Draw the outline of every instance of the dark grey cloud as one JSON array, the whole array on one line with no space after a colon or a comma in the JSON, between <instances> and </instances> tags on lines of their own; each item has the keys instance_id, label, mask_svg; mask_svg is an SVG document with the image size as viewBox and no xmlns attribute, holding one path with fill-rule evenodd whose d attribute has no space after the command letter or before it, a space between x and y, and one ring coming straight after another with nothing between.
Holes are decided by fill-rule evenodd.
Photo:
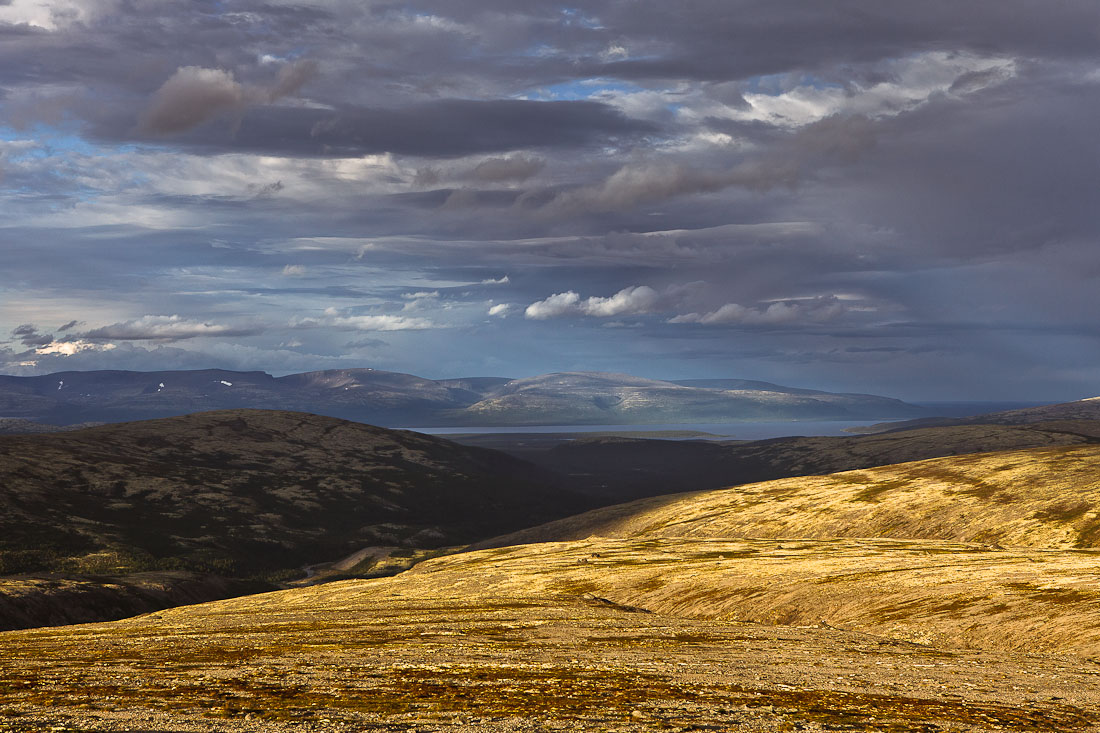
<instances>
[{"instance_id":1,"label":"dark grey cloud","mask_svg":"<svg viewBox=\"0 0 1100 733\"><path fill-rule=\"evenodd\" d=\"M420 156L457 156L529 148L586 147L599 144L629 143L658 130L652 123L630 119L606 103L586 101L472 100L446 99L395 109L348 108L336 110L263 106L247 111L236 124L212 124L193 134L181 137L177 142L210 151L257 151L296 155L343 157L383 153Z\"/></svg>"},{"instance_id":2,"label":"dark grey cloud","mask_svg":"<svg viewBox=\"0 0 1100 733\"><path fill-rule=\"evenodd\" d=\"M53 342L53 335L39 332L37 327L32 324L22 324L11 331L12 336L18 340L25 346L32 347L42 346Z\"/></svg>"},{"instance_id":3,"label":"dark grey cloud","mask_svg":"<svg viewBox=\"0 0 1100 733\"><path fill-rule=\"evenodd\" d=\"M149 341L172 342L198 338L226 338L252 336L262 332L264 328L257 326L238 326L209 322L201 322L181 317L177 315L167 316L146 315L140 318L99 327L70 337L70 340L117 341Z\"/></svg>"},{"instance_id":4,"label":"dark grey cloud","mask_svg":"<svg viewBox=\"0 0 1100 733\"><path fill-rule=\"evenodd\" d=\"M1095 124L1100 112L1100 10L1092 0L976 2L700 0L696 2L443 0L301 5L245 0L153 4L120 2L74 3L71 17L0 3L0 205L5 213L0 262L5 291L0 328L12 334L1 371L77 367L244 366L275 371L341 365L400 369L436 376L583 369L634 370L661 377L731 376L912 397L1064 397L1095 390L1100 344L1086 314L1100 310Z\"/></svg>"},{"instance_id":5,"label":"dark grey cloud","mask_svg":"<svg viewBox=\"0 0 1100 733\"><path fill-rule=\"evenodd\" d=\"M490 158L478 164L469 175L475 180L491 183L514 181L525 181L539 172L545 167L545 163L542 159L530 156L518 155L509 157Z\"/></svg>"},{"instance_id":6,"label":"dark grey cloud","mask_svg":"<svg viewBox=\"0 0 1100 733\"><path fill-rule=\"evenodd\" d=\"M227 113L242 114L248 105L274 102L299 90L317 72L317 63L308 59L282 65L273 83L262 86L247 86L238 82L230 71L192 66L180 67L156 92L141 116L140 125L144 132L167 135L178 133L191 129L220 114Z\"/></svg>"},{"instance_id":7,"label":"dark grey cloud","mask_svg":"<svg viewBox=\"0 0 1100 733\"><path fill-rule=\"evenodd\" d=\"M195 66L188 66L179 68L156 92L149 106L142 115L141 126L145 131L166 134L177 133L193 128L220 112L242 108L244 104L245 91L229 72L218 69L207 69Z\"/></svg>"}]
</instances>

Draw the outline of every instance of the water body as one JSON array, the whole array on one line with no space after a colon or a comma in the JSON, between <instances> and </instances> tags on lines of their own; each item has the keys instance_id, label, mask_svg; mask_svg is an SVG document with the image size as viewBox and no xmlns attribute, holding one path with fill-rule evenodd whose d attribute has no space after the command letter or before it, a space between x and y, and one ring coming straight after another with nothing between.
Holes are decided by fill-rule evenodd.
<instances>
[{"instance_id":1,"label":"water body","mask_svg":"<svg viewBox=\"0 0 1100 733\"><path fill-rule=\"evenodd\" d=\"M845 428L871 425L882 421L777 421L773 422L749 422L718 424L696 423L680 424L628 425L558 425L507 427L502 426L486 427L419 427L410 429L423 433L442 436L453 435L516 434L611 433L620 434L624 433L637 434L642 438L644 433L680 433L689 432L708 433L710 436L684 436L696 439L753 440L792 436L834 436L845 435Z\"/></svg>"},{"instance_id":2,"label":"water body","mask_svg":"<svg viewBox=\"0 0 1100 733\"><path fill-rule=\"evenodd\" d=\"M672 439L764 440L772 438L796 436L840 436L853 434L845 432L847 428L864 427L890 421L886 419L859 421L762 421L715 424L703 423L636 425L579 425L460 427L417 427L408 429L434 435L541 434L572 434L595 433L631 434L656 433L698 432L711 434L711 436L678 436ZM1050 404L1046 402L920 402L912 403L928 409L928 417L962 417ZM670 438L660 435L654 437Z\"/></svg>"}]
</instances>

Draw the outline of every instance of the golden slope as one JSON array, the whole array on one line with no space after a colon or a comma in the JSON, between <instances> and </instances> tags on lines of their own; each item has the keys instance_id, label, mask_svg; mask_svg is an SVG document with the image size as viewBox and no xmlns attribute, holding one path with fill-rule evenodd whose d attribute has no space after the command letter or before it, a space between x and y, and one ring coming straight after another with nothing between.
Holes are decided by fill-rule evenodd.
<instances>
[{"instance_id":1,"label":"golden slope","mask_svg":"<svg viewBox=\"0 0 1100 733\"><path fill-rule=\"evenodd\" d=\"M421 596L492 596L575 597L590 594L620 604L669 615L780 625L808 626L821 624L939 646L1075 654L1100 660L1100 550L996 550L979 545L921 540L732 540L687 538L607 539L594 537L584 541L536 544L479 551L432 560L395 579L389 589Z\"/></svg>"},{"instance_id":2,"label":"golden slope","mask_svg":"<svg viewBox=\"0 0 1100 733\"><path fill-rule=\"evenodd\" d=\"M0 732L53 729L177 731L196 730L284 731L304 722L335 730L694 730L883 730L912 733L942 730L1099 731L1100 711L1100 550L1074 548L1093 541L1099 448L1073 448L969 456L670 497L613 508L539 528L532 536L602 531L621 535L488 549L430 560L393 579L343 582L181 608L117 623L0 634L0 722ZM892 534L916 539L859 539L855 535Z\"/></svg>"},{"instance_id":3,"label":"golden slope","mask_svg":"<svg viewBox=\"0 0 1100 733\"><path fill-rule=\"evenodd\" d=\"M672 608L705 588L749 600L748 588L773 592L773 608L805 602L798 592L822 574L835 580L839 609L857 607L891 572L908 569L914 574L888 588L895 595L926 580L912 560L943 543L809 543L788 549L786 543L710 541L547 544L482 552L431 561L413 572L384 580L343 582L175 609L116 623L0 633L0 731L75 730L208 731L374 730L475 731L827 730L938 731L1096 731L1100 704L1100 665L1079 658L943 648L828 627L799 628L704 620L642 612L615 602L636 597ZM1012 554L990 563L974 548L949 548L955 561L1003 570L1021 560ZM882 573L844 584L842 568L873 561ZM1058 564L1059 583L1084 570L1083 565ZM1097 621L1094 604L1091 618L1075 617L1066 633ZM926 597L948 588L931 582Z\"/></svg>"},{"instance_id":4,"label":"golden slope","mask_svg":"<svg viewBox=\"0 0 1100 733\"><path fill-rule=\"evenodd\" d=\"M582 539L592 535L608 537L769 538L839 538L874 537L987 543L1011 547L1078 548L1100 547L1100 446L1085 446L1025 450L949 457L821 476L777 480L720 490L658 497L597 510L498 538L481 546L497 546L545 541Z\"/></svg>"}]
</instances>

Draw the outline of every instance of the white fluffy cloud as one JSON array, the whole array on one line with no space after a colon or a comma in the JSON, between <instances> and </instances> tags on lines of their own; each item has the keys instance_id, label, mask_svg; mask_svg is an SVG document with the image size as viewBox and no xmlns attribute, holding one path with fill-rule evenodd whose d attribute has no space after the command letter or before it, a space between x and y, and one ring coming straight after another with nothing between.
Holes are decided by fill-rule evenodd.
<instances>
[{"instance_id":1,"label":"white fluffy cloud","mask_svg":"<svg viewBox=\"0 0 1100 733\"><path fill-rule=\"evenodd\" d=\"M554 294L543 300L531 304L525 310L525 317L534 320L542 320L569 315L575 315L580 313L580 295L572 290L561 293Z\"/></svg>"},{"instance_id":2,"label":"white fluffy cloud","mask_svg":"<svg viewBox=\"0 0 1100 733\"><path fill-rule=\"evenodd\" d=\"M349 331L390 331L423 330L439 327L428 319L388 314L370 315L345 315L332 308L327 308L322 318L308 318L292 320L290 324L292 328L332 328Z\"/></svg>"},{"instance_id":3,"label":"white fluffy cloud","mask_svg":"<svg viewBox=\"0 0 1100 733\"><path fill-rule=\"evenodd\" d=\"M595 296L582 300L579 294L573 291L554 294L544 300L533 303L526 308L524 317L534 320L543 320L565 316L580 316L609 317L623 315L639 315L653 312L659 307L660 295L651 287L642 285L627 287L608 297Z\"/></svg>"},{"instance_id":4,"label":"white fluffy cloud","mask_svg":"<svg viewBox=\"0 0 1100 733\"><path fill-rule=\"evenodd\" d=\"M848 313L848 308L834 295L804 300L779 301L756 307L748 307L734 303L728 303L713 311L704 313L689 313L673 317L667 322L675 324L693 323L707 325L760 325L771 326L826 322Z\"/></svg>"}]
</instances>

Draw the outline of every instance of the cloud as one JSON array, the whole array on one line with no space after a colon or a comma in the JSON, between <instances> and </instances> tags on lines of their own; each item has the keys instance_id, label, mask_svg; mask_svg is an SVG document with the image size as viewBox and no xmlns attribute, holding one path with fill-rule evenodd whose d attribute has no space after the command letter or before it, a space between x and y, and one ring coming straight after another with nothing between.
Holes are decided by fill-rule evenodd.
<instances>
[{"instance_id":1,"label":"cloud","mask_svg":"<svg viewBox=\"0 0 1100 733\"><path fill-rule=\"evenodd\" d=\"M373 349L385 347L389 345L387 341L375 338L360 338L345 343L345 348L362 349L368 348Z\"/></svg>"},{"instance_id":2,"label":"cloud","mask_svg":"<svg viewBox=\"0 0 1100 733\"><path fill-rule=\"evenodd\" d=\"M498 317L506 317L511 309L512 305L508 304L503 303L490 306L488 310L488 315Z\"/></svg>"},{"instance_id":3,"label":"cloud","mask_svg":"<svg viewBox=\"0 0 1100 733\"><path fill-rule=\"evenodd\" d=\"M766 152L732 159L727 152L709 152L708 159L717 157L718 161L676 157L626 164L601 182L556 194L544 208L551 213L618 212L679 197L718 192L735 186L759 193L779 187L794 188L809 170L838 163L851 164L875 145L875 129L872 121L863 115L834 115L807 124L791 134L777 138Z\"/></svg>"},{"instance_id":4,"label":"cloud","mask_svg":"<svg viewBox=\"0 0 1100 733\"><path fill-rule=\"evenodd\" d=\"M141 118L141 126L146 131L157 134L170 134L182 132L198 125L219 113L241 107L245 98L244 88L234 78L232 73L219 69L209 69L196 66L188 66L180 68L158 89Z\"/></svg>"},{"instance_id":5,"label":"cloud","mask_svg":"<svg viewBox=\"0 0 1100 733\"><path fill-rule=\"evenodd\" d=\"M509 157L491 158L482 162L474 168L470 176L475 180L490 183L496 183L514 181L522 182L533 176L543 169L545 162L538 158L520 155Z\"/></svg>"},{"instance_id":6,"label":"cloud","mask_svg":"<svg viewBox=\"0 0 1100 733\"><path fill-rule=\"evenodd\" d=\"M609 297L589 297L581 306L583 314L598 317L609 317L621 315L646 314L655 309L658 303L659 297L656 291L647 286L636 286L626 288Z\"/></svg>"},{"instance_id":7,"label":"cloud","mask_svg":"<svg viewBox=\"0 0 1100 733\"><path fill-rule=\"evenodd\" d=\"M601 183L584 187L557 195L545 208L550 212L584 212L625 211L644 204L659 202L674 197L719 191L736 185L755 190L766 190L779 185L795 185L798 175L797 166L789 161L774 161L743 162L724 169L699 167L685 163L665 161L625 165Z\"/></svg>"},{"instance_id":8,"label":"cloud","mask_svg":"<svg viewBox=\"0 0 1100 733\"><path fill-rule=\"evenodd\" d=\"M37 327L32 324L23 324L11 330L12 336L18 339L24 346L33 347L43 346L52 343L54 339L53 334L45 334L38 331Z\"/></svg>"},{"instance_id":9,"label":"cloud","mask_svg":"<svg viewBox=\"0 0 1100 733\"><path fill-rule=\"evenodd\" d=\"M437 377L439 371L526 373L558 368L647 369L651 374L720 374L733 367L778 381L871 385L910 393L1065 394L1098 382L1096 329L1084 315L1100 309L1100 219L1095 212L1095 129L1100 103L1095 1L985 3L744 0L730 13L720 3L578 0L566 16L556 3L489 0L423 0L417 4L333 2L144 3L109 0L0 0L0 105L3 231L1 332L36 323L35 331L8 338L20 362L120 368L222 364L329 366L363 361ZM170 349L153 341L88 341L111 350L35 356L33 349L70 349L88 328L122 324L147 312L177 315L188 323L250 324L234 314L263 312L265 333L252 338L191 338ZM829 372L829 353L852 346L900 350L890 370L862 366ZM447 328L398 332L382 356L344 346L373 328L422 326L429 315ZM875 316L844 300L845 314L781 295L851 292L880 309ZM1031 324L1027 336L973 338L992 322ZM439 302L408 312L397 293L440 290ZM307 268L309 289L279 277L281 262ZM656 289L657 304L615 292L638 282ZM962 355L954 364L912 357L927 346ZM669 294L669 279L706 281L691 297ZM298 332L284 326L305 315L329 324ZM580 319L640 329L573 328ZM505 318L485 315L500 300L512 305ZM358 307L322 315L324 305L355 302ZM87 324L56 330L76 312ZM961 319L975 325L964 333L949 326Z\"/></svg>"},{"instance_id":10,"label":"cloud","mask_svg":"<svg viewBox=\"0 0 1100 733\"><path fill-rule=\"evenodd\" d=\"M193 320L177 315L147 315L140 318L101 327L79 334L71 340L114 341L140 341L144 340L169 342L204 337L237 337L254 335L263 332L262 328L255 326L234 326Z\"/></svg>"},{"instance_id":11,"label":"cloud","mask_svg":"<svg viewBox=\"0 0 1100 733\"><path fill-rule=\"evenodd\" d=\"M357 107L341 104L333 108L274 106L253 107L245 112L231 132L204 129L179 139L180 144L192 145L212 152L226 149L259 151L301 156L348 157L387 153L400 155L449 157L530 148L582 148L630 139L657 132L655 124L632 119L610 105L592 101L540 101L513 99L440 99L397 107ZM224 81L211 86L211 98L222 103L216 110L207 104L203 113L181 110L178 115L167 114L177 109L174 103L167 105L164 117L170 125L177 116L182 120L174 129L185 130L198 124L213 114L230 108L230 95ZM435 177L427 172L417 180L424 186ZM523 167L510 164L513 174Z\"/></svg>"},{"instance_id":12,"label":"cloud","mask_svg":"<svg viewBox=\"0 0 1100 733\"><path fill-rule=\"evenodd\" d=\"M266 97L267 101L275 101L281 98L295 94L318 73L318 63L312 59L301 59L281 66L274 84L263 92Z\"/></svg>"},{"instance_id":13,"label":"cloud","mask_svg":"<svg viewBox=\"0 0 1100 733\"><path fill-rule=\"evenodd\" d=\"M582 312L580 306L580 295L572 290L554 294L541 301L530 304L525 310L525 318L535 320L543 320L570 315L578 315Z\"/></svg>"},{"instance_id":14,"label":"cloud","mask_svg":"<svg viewBox=\"0 0 1100 733\"><path fill-rule=\"evenodd\" d=\"M499 278L490 278L482 280L480 284L483 285L497 285L508 284L510 281L509 276L505 275Z\"/></svg>"},{"instance_id":15,"label":"cloud","mask_svg":"<svg viewBox=\"0 0 1100 733\"><path fill-rule=\"evenodd\" d=\"M525 317L534 320L543 320L566 316L589 316L602 318L623 315L639 315L653 312L658 307L660 295L651 287L642 285L627 287L608 297L592 297L582 300L579 294L573 291L554 294L544 300L533 303L525 309Z\"/></svg>"},{"instance_id":16,"label":"cloud","mask_svg":"<svg viewBox=\"0 0 1100 733\"><path fill-rule=\"evenodd\" d=\"M803 325L809 323L821 323L834 320L848 312L849 308L835 296L823 296L818 298L781 301L755 307L748 307L733 303L728 303L713 311L705 313L691 313L675 316L667 321L677 325L691 323L706 325L753 325L766 326Z\"/></svg>"},{"instance_id":17,"label":"cloud","mask_svg":"<svg viewBox=\"0 0 1100 733\"><path fill-rule=\"evenodd\" d=\"M61 326L56 330L59 332L64 332L69 330L81 324L82 322L75 320L71 320Z\"/></svg>"},{"instance_id":18,"label":"cloud","mask_svg":"<svg viewBox=\"0 0 1100 733\"><path fill-rule=\"evenodd\" d=\"M324 317L318 318L301 318L292 320L289 325L293 328L333 328L346 331L411 331L437 328L439 327L428 319L387 314L373 315L350 315L342 314L334 308L325 309Z\"/></svg>"},{"instance_id":19,"label":"cloud","mask_svg":"<svg viewBox=\"0 0 1100 733\"><path fill-rule=\"evenodd\" d=\"M240 114L247 105L274 102L280 98L294 93L316 73L317 65L311 59L283 65L274 83L266 87L256 86L247 87L236 80L232 72L222 69L193 66L180 67L155 93L140 118L142 130L151 134L166 135L180 133L191 129L223 112L234 111Z\"/></svg>"},{"instance_id":20,"label":"cloud","mask_svg":"<svg viewBox=\"0 0 1100 733\"><path fill-rule=\"evenodd\" d=\"M302 265L298 265L286 264L282 271L282 275L289 277L301 276L305 274L306 268Z\"/></svg>"},{"instance_id":21,"label":"cloud","mask_svg":"<svg viewBox=\"0 0 1100 733\"><path fill-rule=\"evenodd\" d=\"M407 301L402 308L403 311L412 311L439 304L440 294L438 291L419 291L412 293L404 293L401 297Z\"/></svg>"},{"instance_id":22,"label":"cloud","mask_svg":"<svg viewBox=\"0 0 1100 733\"><path fill-rule=\"evenodd\" d=\"M112 351L118 347L112 343L99 343L82 340L68 340L64 341L54 341L34 349L36 356L57 356L64 357L71 356L85 352L99 352Z\"/></svg>"}]
</instances>

